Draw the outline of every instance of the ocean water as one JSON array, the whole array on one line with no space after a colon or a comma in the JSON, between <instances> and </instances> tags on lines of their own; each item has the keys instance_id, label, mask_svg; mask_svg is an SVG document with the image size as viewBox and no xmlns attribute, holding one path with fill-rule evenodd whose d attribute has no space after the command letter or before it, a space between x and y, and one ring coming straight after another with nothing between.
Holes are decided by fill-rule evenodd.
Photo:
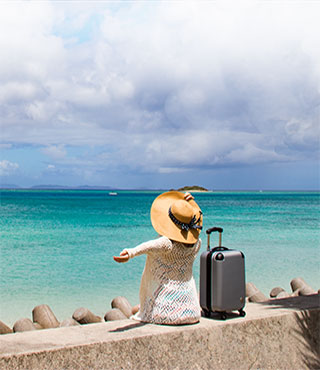
<instances>
[{"instance_id":1,"label":"ocean water","mask_svg":"<svg viewBox=\"0 0 320 370\"><path fill-rule=\"evenodd\" d=\"M152 191L118 191L118 196L111 196L108 191L56 190L1 190L0 225L1 229L0 268L0 320L11 326L17 320L24 317L32 318L32 309L39 304L49 304L59 320L71 317L76 308L86 307L101 317L110 309L111 300L118 295L125 295L133 305L138 303L140 278L144 267L145 256L138 257L125 264L118 264L111 258L123 249L157 237L151 225L149 213L152 202L160 192ZM246 258L246 280L251 281L267 295L274 286L281 286L290 292L290 280L301 275L316 291L320 288L320 219L319 206L320 194L315 192L214 192L210 193L195 193L195 198L204 213L204 229L201 234L202 244L201 252L206 249L207 237L204 230L213 226L223 227L223 245L243 251ZM199 254L194 266L194 275L198 286L199 283ZM218 235L211 234L211 246L217 245Z\"/></svg>"}]
</instances>

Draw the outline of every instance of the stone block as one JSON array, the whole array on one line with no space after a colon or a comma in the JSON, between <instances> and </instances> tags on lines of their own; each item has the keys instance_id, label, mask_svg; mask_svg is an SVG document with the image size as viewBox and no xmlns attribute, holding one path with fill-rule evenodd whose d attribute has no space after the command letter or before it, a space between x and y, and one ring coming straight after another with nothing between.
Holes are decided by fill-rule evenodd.
<instances>
[{"instance_id":1,"label":"stone block","mask_svg":"<svg viewBox=\"0 0 320 370\"><path fill-rule=\"evenodd\" d=\"M0 334L8 334L13 332L13 330L4 323L1 320L0 323Z\"/></svg>"},{"instance_id":2,"label":"stone block","mask_svg":"<svg viewBox=\"0 0 320 370\"><path fill-rule=\"evenodd\" d=\"M32 312L33 320L35 322L36 322L41 325L42 328L54 328L59 327L59 322L49 306L45 304L43 304L35 307Z\"/></svg>"},{"instance_id":3,"label":"stone block","mask_svg":"<svg viewBox=\"0 0 320 370\"><path fill-rule=\"evenodd\" d=\"M89 309L81 307L76 310L73 315L72 318L81 324L85 324L96 323L102 322L102 318L92 313Z\"/></svg>"},{"instance_id":4,"label":"stone block","mask_svg":"<svg viewBox=\"0 0 320 370\"><path fill-rule=\"evenodd\" d=\"M112 308L117 308L122 311L124 315L128 318L132 315L132 307L127 298L122 296L118 296L112 300L111 305Z\"/></svg>"},{"instance_id":5,"label":"stone block","mask_svg":"<svg viewBox=\"0 0 320 370\"><path fill-rule=\"evenodd\" d=\"M13 332L20 332L37 330L33 322L28 318L22 318L15 322L15 323L13 327Z\"/></svg>"},{"instance_id":6,"label":"stone block","mask_svg":"<svg viewBox=\"0 0 320 370\"><path fill-rule=\"evenodd\" d=\"M284 291L285 290L281 287L274 287L270 292L270 297L273 298L277 297L279 293Z\"/></svg>"},{"instance_id":7,"label":"stone block","mask_svg":"<svg viewBox=\"0 0 320 370\"><path fill-rule=\"evenodd\" d=\"M69 318L64 320L60 323L60 327L78 326L80 325L80 323L72 318Z\"/></svg>"},{"instance_id":8,"label":"stone block","mask_svg":"<svg viewBox=\"0 0 320 370\"><path fill-rule=\"evenodd\" d=\"M106 321L111 321L122 320L127 319L127 318L121 310L117 308L114 308L110 310L105 314L104 319Z\"/></svg>"}]
</instances>

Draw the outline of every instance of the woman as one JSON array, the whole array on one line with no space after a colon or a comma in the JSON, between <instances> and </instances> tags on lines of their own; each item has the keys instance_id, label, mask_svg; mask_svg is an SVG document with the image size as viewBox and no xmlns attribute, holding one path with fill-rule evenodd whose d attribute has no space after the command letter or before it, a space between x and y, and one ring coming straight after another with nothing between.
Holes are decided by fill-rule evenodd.
<instances>
[{"instance_id":1,"label":"woman","mask_svg":"<svg viewBox=\"0 0 320 370\"><path fill-rule=\"evenodd\" d=\"M201 245L199 235L202 228L202 212L191 194L172 191L161 194L155 199L151 208L151 221L154 228L162 237L143 243L134 248L124 249L114 260L120 263L142 254L146 254L147 256L140 287L140 309L132 318L143 322L173 325L195 323L199 321L201 313L194 279L192 273L193 264Z\"/></svg>"}]
</instances>

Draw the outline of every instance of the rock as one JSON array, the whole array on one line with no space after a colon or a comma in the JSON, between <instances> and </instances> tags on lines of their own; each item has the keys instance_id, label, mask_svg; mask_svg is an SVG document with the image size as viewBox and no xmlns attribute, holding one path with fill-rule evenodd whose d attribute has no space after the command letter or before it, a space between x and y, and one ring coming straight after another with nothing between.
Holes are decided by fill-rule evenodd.
<instances>
[{"instance_id":1,"label":"rock","mask_svg":"<svg viewBox=\"0 0 320 370\"><path fill-rule=\"evenodd\" d=\"M97 323L102 322L102 318L92 313L89 309L81 307L82 308L78 308L74 313L72 317L75 320L81 324Z\"/></svg>"},{"instance_id":2,"label":"rock","mask_svg":"<svg viewBox=\"0 0 320 370\"><path fill-rule=\"evenodd\" d=\"M285 290L281 287L277 287L273 288L270 292L270 297L273 298L277 297L279 293L284 291Z\"/></svg>"},{"instance_id":3,"label":"rock","mask_svg":"<svg viewBox=\"0 0 320 370\"><path fill-rule=\"evenodd\" d=\"M251 302L255 302L255 303L268 301L268 298L252 283L250 282L246 284L246 295L248 298L250 303Z\"/></svg>"},{"instance_id":4,"label":"rock","mask_svg":"<svg viewBox=\"0 0 320 370\"><path fill-rule=\"evenodd\" d=\"M316 291L311 288L304 280L303 278L297 277L299 278L294 278L290 283L293 292L299 290L299 295L305 295L312 294L316 294Z\"/></svg>"},{"instance_id":5,"label":"rock","mask_svg":"<svg viewBox=\"0 0 320 370\"><path fill-rule=\"evenodd\" d=\"M259 291L259 292L249 297L249 302L259 303L262 302L268 301L268 299L263 293Z\"/></svg>"},{"instance_id":6,"label":"rock","mask_svg":"<svg viewBox=\"0 0 320 370\"><path fill-rule=\"evenodd\" d=\"M4 323L1 320L0 323L0 334L8 334L13 332L13 330Z\"/></svg>"},{"instance_id":7,"label":"rock","mask_svg":"<svg viewBox=\"0 0 320 370\"><path fill-rule=\"evenodd\" d=\"M20 332L36 330L36 328L32 321L28 318L22 318L15 323L13 327L13 332Z\"/></svg>"},{"instance_id":8,"label":"rock","mask_svg":"<svg viewBox=\"0 0 320 370\"><path fill-rule=\"evenodd\" d=\"M45 329L37 322L33 322L34 325L37 330Z\"/></svg>"},{"instance_id":9,"label":"rock","mask_svg":"<svg viewBox=\"0 0 320 370\"><path fill-rule=\"evenodd\" d=\"M259 291L257 287L251 282L247 282L249 283L246 283L246 297L250 297L251 296Z\"/></svg>"},{"instance_id":10,"label":"rock","mask_svg":"<svg viewBox=\"0 0 320 370\"><path fill-rule=\"evenodd\" d=\"M126 297L118 296L112 300L111 305L112 308L117 308L122 311L122 312L128 319L132 314L132 307Z\"/></svg>"},{"instance_id":11,"label":"rock","mask_svg":"<svg viewBox=\"0 0 320 370\"><path fill-rule=\"evenodd\" d=\"M283 290L284 291L279 292L279 293L276 298L279 299L283 298L287 298L291 296L290 294Z\"/></svg>"},{"instance_id":12,"label":"rock","mask_svg":"<svg viewBox=\"0 0 320 370\"><path fill-rule=\"evenodd\" d=\"M42 326L42 328L54 328L59 327L59 322L57 319L49 306L45 304L43 304L35 307L32 312L33 320L35 322L36 322Z\"/></svg>"},{"instance_id":13,"label":"rock","mask_svg":"<svg viewBox=\"0 0 320 370\"><path fill-rule=\"evenodd\" d=\"M134 315L138 312L140 308L140 304L138 304L132 307L132 315Z\"/></svg>"},{"instance_id":14,"label":"rock","mask_svg":"<svg viewBox=\"0 0 320 370\"><path fill-rule=\"evenodd\" d=\"M290 284L293 292L297 290L306 284L306 282L301 278L295 278L291 280Z\"/></svg>"},{"instance_id":15,"label":"rock","mask_svg":"<svg viewBox=\"0 0 320 370\"><path fill-rule=\"evenodd\" d=\"M64 320L60 323L60 327L65 327L76 326L80 326L79 322L78 322L72 318L69 318Z\"/></svg>"},{"instance_id":16,"label":"rock","mask_svg":"<svg viewBox=\"0 0 320 370\"><path fill-rule=\"evenodd\" d=\"M300 289L298 289L294 291L291 295L291 297L295 297L300 295L299 294Z\"/></svg>"},{"instance_id":17,"label":"rock","mask_svg":"<svg viewBox=\"0 0 320 370\"><path fill-rule=\"evenodd\" d=\"M309 286L310 285L306 285L302 287L299 290L299 295L306 296L304 295L316 294L316 291Z\"/></svg>"},{"instance_id":18,"label":"rock","mask_svg":"<svg viewBox=\"0 0 320 370\"><path fill-rule=\"evenodd\" d=\"M106 321L111 321L122 320L127 319L127 318L121 310L117 308L114 308L110 310L105 314L104 319Z\"/></svg>"}]
</instances>

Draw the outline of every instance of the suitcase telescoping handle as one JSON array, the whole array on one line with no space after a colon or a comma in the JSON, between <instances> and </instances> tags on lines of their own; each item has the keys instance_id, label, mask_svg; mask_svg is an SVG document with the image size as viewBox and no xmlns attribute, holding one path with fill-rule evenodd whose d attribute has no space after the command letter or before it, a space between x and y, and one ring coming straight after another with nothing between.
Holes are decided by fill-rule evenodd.
<instances>
[{"instance_id":1,"label":"suitcase telescoping handle","mask_svg":"<svg viewBox=\"0 0 320 370\"><path fill-rule=\"evenodd\" d=\"M207 249L209 252L210 248L210 234L213 232L219 232L219 247L221 247L222 243L222 238L223 228L219 227L213 227L206 230L206 234L208 235L207 244Z\"/></svg>"}]
</instances>

